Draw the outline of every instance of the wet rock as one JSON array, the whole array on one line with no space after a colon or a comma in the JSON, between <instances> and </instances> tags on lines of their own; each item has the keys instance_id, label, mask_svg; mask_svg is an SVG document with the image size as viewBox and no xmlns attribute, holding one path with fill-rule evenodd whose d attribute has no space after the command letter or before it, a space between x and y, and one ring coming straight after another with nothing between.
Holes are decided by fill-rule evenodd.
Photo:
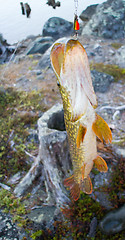
<instances>
[{"instance_id":1,"label":"wet rock","mask_svg":"<svg viewBox=\"0 0 125 240\"><path fill-rule=\"evenodd\" d=\"M40 37L38 38L30 44L27 50L26 51L26 55L38 53L44 54L48 48L52 45L53 41L53 38L51 37Z\"/></svg>"},{"instance_id":2,"label":"wet rock","mask_svg":"<svg viewBox=\"0 0 125 240\"><path fill-rule=\"evenodd\" d=\"M95 13L83 29L82 34L82 35L86 34L89 35L93 34L92 35L103 37L109 39L117 39L124 38L125 36L125 10L124 12L125 6L125 1L123 0L118 0L120 1L114 0L109 0L107 1L98 5Z\"/></svg>"},{"instance_id":3,"label":"wet rock","mask_svg":"<svg viewBox=\"0 0 125 240\"><path fill-rule=\"evenodd\" d=\"M91 19L92 16L95 12L98 5L99 4L96 4L88 6L84 11L83 10L79 17L82 21L89 21L87 20Z\"/></svg>"},{"instance_id":4,"label":"wet rock","mask_svg":"<svg viewBox=\"0 0 125 240\"><path fill-rule=\"evenodd\" d=\"M53 17L49 19L45 24L43 28L43 30L42 35L45 36L51 36L55 39L56 39L66 36L71 36L69 35L73 34L73 23L70 22L61 18L55 17Z\"/></svg>"},{"instance_id":5,"label":"wet rock","mask_svg":"<svg viewBox=\"0 0 125 240\"><path fill-rule=\"evenodd\" d=\"M91 73L93 84L95 92L106 93L104 92L108 91L110 85L114 80L113 76L112 76L108 74L102 73L95 70L92 70Z\"/></svg>"},{"instance_id":6,"label":"wet rock","mask_svg":"<svg viewBox=\"0 0 125 240\"><path fill-rule=\"evenodd\" d=\"M119 232L125 229L125 204L124 206L120 208L115 211L113 211L107 214L101 222L100 225L101 230L105 233L108 234L114 234Z\"/></svg>"}]
</instances>

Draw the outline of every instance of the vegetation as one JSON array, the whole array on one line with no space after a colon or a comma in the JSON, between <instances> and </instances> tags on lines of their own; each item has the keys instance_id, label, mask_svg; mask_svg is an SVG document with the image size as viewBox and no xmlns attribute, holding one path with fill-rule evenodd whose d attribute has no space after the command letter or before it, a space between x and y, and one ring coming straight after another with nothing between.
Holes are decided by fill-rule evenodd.
<instances>
[{"instance_id":1,"label":"vegetation","mask_svg":"<svg viewBox=\"0 0 125 240\"><path fill-rule=\"evenodd\" d=\"M118 42L115 42L111 44L112 47L116 49L118 49L124 44L122 44Z\"/></svg>"},{"instance_id":2,"label":"vegetation","mask_svg":"<svg viewBox=\"0 0 125 240\"><path fill-rule=\"evenodd\" d=\"M0 174L0 179L5 180L5 176L8 178L12 175L20 170L28 171L30 164L29 158L26 154L26 151L30 151L33 155L39 145L33 140L28 140L29 134L29 129L36 129L36 123L39 116L42 112L46 111L48 107L44 102L44 91L33 91L29 93L25 92L18 92L10 88L1 90L0 99ZM71 202L68 208L64 206L61 210L66 220L62 221L55 221L53 227L54 231L39 229L30 231L31 227L29 219L26 216L29 211L25 206L24 199L16 198L13 194L6 190L2 189L0 192L0 208L4 209L4 212L12 214L14 223L15 221L19 226L24 228L32 239L39 240L58 240L71 239L76 240L87 239L122 240L124 239L123 232L113 235L107 236L100 231L99 226L97 228L95 238L91 238L87 237L89 230L90 224L93 218L96 217L99 225L99 222L107 212L107 210L89 196L81 192L81 198L76 202ZM110 187L104 187L99 189L99 191L104 191L108 193L113 205L115 209L121 206L124 202L123 194L125 187L124 179L125 177L125 163L123 158L119 158L117 168L114 166L112 173L112 180L110 183ZM114 74L115 80L122 79L125 74L125 69L120 69L114 65L96 64L93 68L98 70L102 69L102 71L112 75ZM98 171L94 169L93 173L98 175ZM112 70L114 69L114 73L108 72Z\"/></svg>"},{"instance_id":3,"label":"vegetation","mask_svg":"<svg viewBox=\"0 0 125 240\"><path fill-rule=\"evenodd\" d=\"M105 73L113 76L115 81L121 80L125 79L125 68L120 68L116 65L112 65L108 64L106 65L102 63L91 63L90 67L92 71L93 69L94 71L94 69L100 72L104 72Z\"/></svg>"},{"instance_id":4,"label":"vegetation","mask_svg":"<svg viewBox=\"0 0 125 240\"><path fill-rule=\"evenodd\" d=\"M39 91L40 92L33 91L29 93L25 92L19 92L10 88L5 90L1 91L0 98L0 137L0 176L5 175L8 177L13 174L20 170L28 170L30 166L30 163L28 163L28 157L25 152L26 150L32 153L37 147L36 142L32 139L28 141L29 129L35 129L37 120L39 116L43 111L47 110L47 106L43 103L43 93Z\"/></svg>"}]
</instances>

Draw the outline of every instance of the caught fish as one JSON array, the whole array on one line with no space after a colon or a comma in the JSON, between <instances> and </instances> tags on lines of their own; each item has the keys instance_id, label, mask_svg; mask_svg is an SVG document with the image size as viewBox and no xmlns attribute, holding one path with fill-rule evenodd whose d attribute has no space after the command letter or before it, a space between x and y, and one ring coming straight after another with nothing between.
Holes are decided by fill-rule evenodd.
<instances>
[{"instance_id":1,"label":"caught fish","mask_svg":"<svg viewBox=\"0 0 125 240\"><path fill-rule=\"evenodd\" d=\"M78 40L71 39L64 43L55 43L52 48L50 57L52 66L55 73L57 77L57 82L61 95L63 103L65 124L68 137L69 148L72 162L73 166L73 175L68 178L64 179L64 185L70 189L71 196L75 201L79 199L80 191L84 191L87 195L92 193L92 184L89 175L94 165L98 170L102 172L106 172L108 168L106 162L102 157L98 155L97 150L96 135L103 143L104 139L106 143L112 142L112 134L110 129L105 121L100 116L96 114L95 109L97 105L97 101L95 93L92 84L91 76L88 59L86 52L84 48Z\"/></svg>"}]
</instances>

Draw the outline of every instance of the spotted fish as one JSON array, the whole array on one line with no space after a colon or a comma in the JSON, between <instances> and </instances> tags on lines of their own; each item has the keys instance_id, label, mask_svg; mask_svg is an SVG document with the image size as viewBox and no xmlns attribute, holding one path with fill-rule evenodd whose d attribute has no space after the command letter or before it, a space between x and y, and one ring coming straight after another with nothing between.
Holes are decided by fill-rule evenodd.
<instances>
[{"instance_id":1,"label":"spotted fish","mask_svg":"<svg viewBox=\"0 0 125 240\"><path fill-rule=\"evenodd\" d=\"M97 101L95 93L93 88L90 71L88 59L86 52L84 48L78 40L71 39L64 43L55 43L52 48L50 56L51 62L52 67L57 77L57 82L61 95L63 103L65 124L68 137L69 148L73 167L73 175L69 177L64 180L64 185L70 189L71 196L75 201L79 199L80 191L84 191L87 195L92 193L92 185L91 180L89 175L94 165L98 170L102 172L106 172L108 168L106 162L102 157L98 155L97 150L96 136L103 142L104 140L107 144L112 141L112 134L110 129L105 121L100 116L96 114L95 109L97 105Z\"/></svg>"}]
</instances>

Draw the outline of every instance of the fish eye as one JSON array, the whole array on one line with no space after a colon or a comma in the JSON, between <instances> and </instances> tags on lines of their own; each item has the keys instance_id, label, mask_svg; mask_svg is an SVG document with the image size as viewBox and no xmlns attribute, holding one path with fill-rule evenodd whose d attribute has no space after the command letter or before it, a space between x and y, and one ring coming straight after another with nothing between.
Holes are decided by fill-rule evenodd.
<instances>
[{"instance_id":1,"label":"fish eye","mask_svg":"<svg viewBox=\"0 0 125 240\"><path fill-rule=\"evenodd\" d=\"M60 87L60 84L58 80L57 83L58 87Z\"/></svg>"}]
</instances>

